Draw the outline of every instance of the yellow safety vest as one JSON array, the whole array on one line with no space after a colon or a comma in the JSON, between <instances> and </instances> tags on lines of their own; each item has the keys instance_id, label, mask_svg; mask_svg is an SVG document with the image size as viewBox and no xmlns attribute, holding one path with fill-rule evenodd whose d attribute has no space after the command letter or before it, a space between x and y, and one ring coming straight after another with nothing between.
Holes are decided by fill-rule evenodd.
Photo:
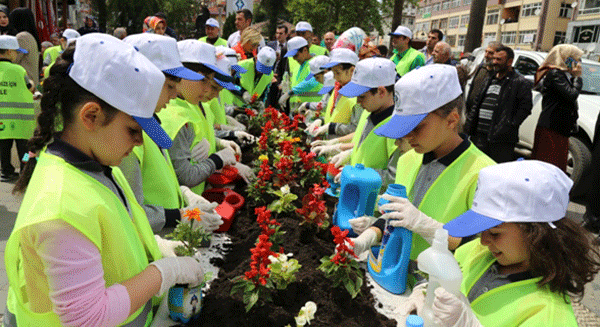
<instances>
[{"instance_id":1,"label":"yellow safety vest","mask_svg":"<svg viewBox=\"0 0 600 327\"><path fill-rule=\"evenodd\" d=\"M143 145L134 147L133 152L139 160L142 180L142 187L144 195L144 204L151 205L160 206L167 209L182 209L185 205L185 201L180 189L176 174L173 167L168 151L160 149L148 135L144 131L143 136Z\"/></svg>"},{"instance_id":2,"label":"yellow safety vest","mask_svg":"<svg viewBox=\"0 0 600 327\"><path fill-rule=\"evenodd\" d=\"M230 91L226 89L224 89L220 92L219 96L223 105L233 105L239 107L243 106L245 104L244 103L240 97L235 95Z\"/></svg>"},{"instance_id":3,"label":"yellow safety vest","mask_svg":"<svg viewBox=\"0 0 600 327\"><path fill-rule=\"evenodd\" d=\"M214 44L214 46L226 46L227 48L227 41L224 39L219 37ZM200 42L209 43L207 42L207 38L206 36L199 39Z\"/></svg>"},{"instance_id":4,"label":"yellow safety vest","mask_svg":"<svg viewBox=\"0 0 600 327\"><path fill-rule=\"evenodd\" d=\"M33 94L27 88L25 80L26 72L24 68L19 65L4 61L0 61L0 139L30 139L33 135L36 125L34 114Z\"/></svg>"},{"instance_id":5,"label":"yellow safety vest","mask_svg":"<svg viewBox=\"0 0 600 327\"><path fill-rule=\"evenodd\" d=\"M401 59L400 58L398 62L398 54L394 54L391 59L392 61L397 62L396 69L399 76L402 76L410 71L410 67L415 59L419 56L423 57L425 62L425 58L424 54L419 51L414 49L415 48L410 47Z\"/></svg>"},{"instance_id":6,"label":"yellow safety vest","mask_svg":"<svg viewBox=\"0 0 600 327\"><path fill-rule=\"evenodd\" d=\"M249 59L243 60L238 63L239 65L247 70L247 72L241 75L240 82L240 86L246 90L252 96L256 95L260 97L271 83L274 75L273 71L268 75L263 74L256 85L254 84L255 74L255 63L253 58Z\"/></svg>"},{"instance_id":7,"label":"yellow safety vest","mask_svg":"<svg viewBox=\"0 0 600 327\"><path fill-rule=\"evenodd\" d=\"M10 286L7 306L16 317L18 326L61 326L59 318L49 307L47 312L34 312L30 307L33 298L48 297L48 285L43 282L46 278L41 267L32 267L36 262L24 261L21 246L21 232L24 228L39 223L60 219L72 226L89 239L98 249L101 255L105 282L107 287L127 280L143 271L150 262L161 258L161 254L142 206L138 204L130 187L119 169L112 168L113 177L123 191L131 211L130 215L119 196L90 176L55 155L42 152L39 158L19 211L14 228L6 245L5 258L6 269ZM152 319L151 300L147 304L128 317L124 324L141 325L149 326ZM30 293L28 286L35 281L37 287L45 288L47 292ZM44 301L50 304L50 298Z\"/></svg>"},{"instance_id":8,"label":"yellow safety vest","mask_svg":"<svg viewBox=\"0 0 600 327\"><path fill-rule=\"evenodd\" d=\"M418 208L422 212L428 216L442 223L446 223L470 209L476 189L478 174L481 169L496 163L472 144L464 152L447 167L443 171L426 192ZM415 180L422 165L423 154L416 153L413 148L398 159L395 183L405 185L409 200L413 201L414 197L413 188ZM411 254L411 259L415 260L420 253L430 246L418 233L413 233L413 242Z\"/></svg>"},{"instance_id":9,"label":"yellow safety vest","mask_svg":"<svg viewBox=\"0 0 600 327\"><path fill-rule=\"evenodd\" d=\"M225 112L224 104L220 101L220 95L205 104L209 107L203 107L209 111L212 118L213 124L213 130L214 128L214 124L227 125L227 120Z\"/></svg>"},{"instance_id":10,"label":"yellow safety vest","mask_svg":"<svg viewBox=\"0 0 600 327\"><path fill-rule=\"evenodd\" d=\"M290 85L292 89L299 84L304 81L310 73L310 65L309 63L311 59L306 61L301 65L292 57L288 57L288 61L290 73L290 78L291 82ZM290 103L299 102L317 102L321 100L322 96L318 94L323 85L319 84L306 92L300 94L296 94L290 97Z\"/></svg>"},{"instance_id":11,"label":"yellow safety vest","mask_svg":"<svg viewBox=\"0 0 600 327\"><path fill-rule=\"evenodd\" d=\"M322 47L318 45L313 44L309 47L309 51L310 53L316 55L314 56L323 55L329 55L329 51L324 47Z\"/></svg>"},{"instance_id":12,"label":"yellow safety vest","mask_svg":"<svg viewBox=\"0 0 600 327\"><path fill-rule=\"evenodd\" d=\"M578 326L571 304L565 302L560 294L550 291L547 285L540 288L536 284L542 277L538 277L507 284L490 290L476 298L471 304L474 313L483 326L490 327L502 327L549 326L574 327ZM461 292L467 296L475 284L496 260L487 247L482 245L479 238L461 246L456 250L455 255L463 273L463 280L461 284Z\"/></svg>"},{"instance_id":13,"label":"yellow safety vest","mask_svg":"<svg viewBox=\"0 0 600 327\"><path fill-rule=\"evenodd\" d=\"M358 163L362 164L366 167L377 169L387 169L389 159L397 148L395 144L395 140L376 135L374 131L381 126L386 123L391 119L391 116L382 121L374 127L360 145L358 144L371 113L364 109L352 140L354 147L350 159L350 164L353 166Z\"/></svg>"},{"instance_id":14,"label":"yellow safety vest","mask_svg":"<svg viewBox=\"0 0 600 327\"><path fill-rule=\"evenodd\" d=\"M46 59L47 54L50 54L51 59L51 63L44 69L44 78L48 78L50 69L54 64L59 55L63 52L61 45L56 45L58 46L51 47L45 50L43 54L42 61L45 57Z\"/></svg>"},{"instance_id":15,"label":"yellow safety vest","mask_svg":"<svg viewBox=\"0 0 600 327\"><path fill-rule=\"evenodd\" d=\"M324 120L324 124L331 123L329 122L346 124L350 123L354 106L358 103L356 97L350 98L345 97L340 94L337 98L337 102L334 103L334 92L329 98L325 111Z\"/></svg>"}]
</instances>

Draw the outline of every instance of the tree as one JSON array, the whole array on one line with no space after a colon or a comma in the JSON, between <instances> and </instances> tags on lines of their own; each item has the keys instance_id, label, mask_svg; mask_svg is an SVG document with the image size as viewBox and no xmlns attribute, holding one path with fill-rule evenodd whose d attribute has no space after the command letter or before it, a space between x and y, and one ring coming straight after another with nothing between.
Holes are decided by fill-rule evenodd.
<instances>
[{"instance_id":1,"label":"tree","mask_svg":"<svg viewBox=\"0 0 600 327\"><path fill-rule=\"evenodd\" d=\"M148 15L149 17L163 8L163 0L157 0L134 1L126 0L108 0L107 7L107 17L111 17L111 20L108 22L109 26L116 27L120 26L126 28L128 35L142 32L143 21Z\"/></svg>"},{"instance_id":2,"label":"tree","mask_svg":"<svg viewBox=\"0 0 600 327\"><path fill-rule=\"evenodd\" d=\"M470 16L467 32L465 39L464 52L472 52L473 50L481 45L483 25L484 21L487 2L486 0L472 0L470 11Z\"/></svg>"},{"instance_id":3,"label":"tree","mask_svg":"<svg viewBox=\"0 0 600 327\"><path fill-rule=\"evenodd\" d=\"M236 27L235 26L235 19L236 15L235 13L231 13L226 19L225 23L223 25L223 38L228 39L229 35L237 31Z\"/></svg>"},{"instance_id":4,"label":"tree","mask_svg":"<svg viewBox=\"0 0 600 327\"><path fill-rule=\"evenodd\" d=\"M268 21L267 30L266 35L270 36L275 34L276 28L278 24L279 19L285 19L289 17L289 13L286 9L286 7L288 0L263 0L259 2L255 2L254 9L254 22Z\"/></svg>"}]
</instances>

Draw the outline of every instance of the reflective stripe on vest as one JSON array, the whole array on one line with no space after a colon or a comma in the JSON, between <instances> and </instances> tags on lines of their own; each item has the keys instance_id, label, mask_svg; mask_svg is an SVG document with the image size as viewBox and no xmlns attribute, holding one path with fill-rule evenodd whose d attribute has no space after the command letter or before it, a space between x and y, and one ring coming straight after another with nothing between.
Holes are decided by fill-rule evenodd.
<instances>
[{"instance_id":1,"label":"reflective stripe on vest","mask_svg":"<svg viewBox=\"0 0 600 327\"><path fill-rule=\"evenodd\" d=\"M413 62L418 56L422 56L425 60L424 54L419 51L411 47L409 47L409 48L402 58L399 61L396 66L396 70L400 77L404 75L410 71L410 68Z\"/></svg>"},{"instance_id":2,"label":"reflective stripe on vest","mask_svg":"<svg viewBox=\"0 0 600 327\"><path fill-rule=\"evenodd\" d=\"M393 154L397 147L395 144L395 140L376 135L374 131L381 126L386 123L391 119L391 116L382 121L373 128L360 145L359 142L362 136L365 127L371 114L364 109L352 140L354 147L351 154L350 163L353 166L358 163L362 164L366 167L376 169L387 169L389 159Z\"/></svg>"},{"instance_id":3,"label":"reflective stripe on vest","mask_svg":"<svg viewBox=\"0 0 600 327\"><path fill-rule=\"evenodd\" d=\"M550 291L547 285L540 288L536 284L542 277L538 277L510 283L490 290L477 297L471 304L471 308L482 325L488 327L546 326L557 326L574 327L578 326L571 304L565 302L561 295ZM482 239L478 238L459 247L455 252L455 256L461 268L463 275L461 286L461 291L466 297L475 284L496 260L487 247L480 244Z\"/></svg>"},{"instance_id":4,"label":"reflective stripe on vest","mask_svg":"<svg viewBox=\"0 0 600 327\"><path fill-rule=\"evenodd\" d=\"M290 89L292 89L299 84L305 80L310 73L310 67L309 63L311 59L306 61L301 65L292 57L288 57L288 60L290 72ZM296 94L289 98L290 103L297 102L316 102L320 101L321 97L318 93L322 87L322 84L318 84L318 85L307 91L300 94Z\"/></svg>"},{"instance_id":5,"label":"reflective stripe on vest","mask_svg":"<svg viewBox=\"0 0 600 327\"><path fill-rule=\"evenodd\" d=\"M483 168L496 163L472 144L464 152L447 167L442 172L426 192L418 208L423 213L441 223L445 223L465 212L471 207L477 183L478 173ZM422 165L423 155L410 150L398 159L395 183L405 185L409 200L414 201L414 183ZM430 246L418 233L413 233L413 244L411 254L411 259L415 260L418 254Z\"/></svg>"},{"instance_id":6,"label":"reflective stripe on vest","mask_svg":"<svg viewBox=\"0 0 600 327\"><path fill-rule=\"evenodd\" d=\"M332 94L329 99L325 111L324 120L324 124L331 123L329 122L346 124L350 123L354 106L356 105L357 101L356 97L350 98L340 95L338 95L336 103L334 105L334 94ZM334 106L335 105L333 111L331 110Z\"/></svg>"},{"instance_id":7,"label":"reflective stripe on vest","mask_svg":"<svg viewBox=\"0 0 600 327\"><path fill-rule=\"evenodd\" d=\"M27 88L25 80L27 74L24 68L10 62L2 61L0 64L0 139L28 139L32 137L35 129L33 94Z\"/></svg>"},{"instance_id":8,"label":"reflective stripe on vest","mask_svg":"<svg viewBox=\"0 0 600 327\"><path fill-rule=\"evenodd\" d=\"M136 201L134 194L118 167L112 169L113 177L122 190L131 211L131 216L118 196L95 179L56 156L42 152L39 158L23 200L12 232L6 245L5 260L10 287L7 307L15 314L17 326L60 326L60 320L52 310L41 313L33 312L29 307L32 298L48 297L48 294L29 294L26 285L28 280L43 280L45 277L42 270L30 269L26 278L24 274L25 266L32 263L23 260L20 233L22 229L35 224L60 219L79 231L97 247L102 260L105 283L107 287L128 280L145 269L150 261L161 259L161 254L144 211ZM151 319L151 311L142 306L123 323L134 322L138 316L148 312L146 316L139 318L148 326ZM43 301L50 303L49 298Z\"/></svg>"},{"instance_id":9,"label":"reflective stripe on vest","mask_svg":"<svg viewBox=\"0 0 600 327\"><path fill-rule=\"evenodd\" d=\"M256 85L254 84L255 76L255 64L254 59L247 59L239 62L238 65L239 65L247 70L246 73L241 75L240 82L240 86L246 90L252 96L257 95L258 97L262 96L262 95L271 82L274 75L273 71L268 75L263 74Z\"/></svg>"}]
</instances>

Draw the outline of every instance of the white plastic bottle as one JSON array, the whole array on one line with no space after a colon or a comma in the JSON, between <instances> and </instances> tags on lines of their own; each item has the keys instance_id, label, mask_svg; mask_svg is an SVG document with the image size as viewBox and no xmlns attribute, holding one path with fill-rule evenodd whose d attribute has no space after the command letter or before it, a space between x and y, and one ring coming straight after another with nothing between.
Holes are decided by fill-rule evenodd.
<instances>
[{"instance_id":1,"label":"white plastic bottle","mask_svg":"<svg viewBox=\"0 0 600 327\"><path fill-rule=\"evenodd\" d=\"M460 298L460 287L462 280L462 273L457 261L448 249L448 232L444 229L438 229L435 233L434 239L431 247L421 252L417 258L418 266L419 270L429 274L429 281L426 293L425 303L421 315L424 321L424 327L433 327L438 326L434 323L432 307L435 296L434 292L436 288L441 287Z\"/></svg>"}]
</instances>

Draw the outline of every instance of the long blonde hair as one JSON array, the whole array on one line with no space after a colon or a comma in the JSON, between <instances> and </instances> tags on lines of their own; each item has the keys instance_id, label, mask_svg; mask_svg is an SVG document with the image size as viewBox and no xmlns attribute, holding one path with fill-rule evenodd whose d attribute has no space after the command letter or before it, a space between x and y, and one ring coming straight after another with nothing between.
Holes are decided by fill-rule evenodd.
<instances>
[{"instance_id":1,"label":"long blonde hair","mask_svg":"<svg viewBox=\"0 0 600 327\"><path fill-rule=\"evenodd\" d=\"M259 46L260 42L263 38L259 31L253 28L248 27L241 33L240 40L240 44L244 44L248 43L255 47Z\"/></svg>"}]
</instances>

